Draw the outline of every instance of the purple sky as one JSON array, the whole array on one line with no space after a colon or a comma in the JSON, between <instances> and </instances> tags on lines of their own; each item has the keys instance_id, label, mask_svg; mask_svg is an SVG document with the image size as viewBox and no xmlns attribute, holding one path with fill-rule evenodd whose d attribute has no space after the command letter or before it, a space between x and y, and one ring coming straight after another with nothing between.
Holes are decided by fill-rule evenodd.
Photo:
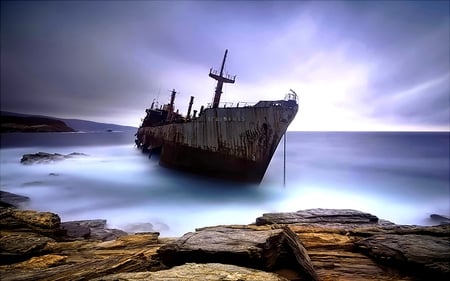
<instances>
[{"instance_id":1,"label":"purple sky","mask_svg":"<svg viewBox=\"0 0 450 281\"><path fill-rule=\"evenodd\" d=\"M450 21L448 1L359 1L314 1L249 1L147 1L7 2L1 1L1 110L138 126L145 110L159 94L159 104L169 102L169 88L179 91L175 105L185 114L191 94L195 96L194 109L211 102L216 84L208 76L210 67L219 68L225 48L229 50L226 70L236 76L236 84L225 86L222 101L234 102L282 99L291 88L300 94L300 110L289 130L449 130L450 88Z\"/></svg>"}]
</instances>

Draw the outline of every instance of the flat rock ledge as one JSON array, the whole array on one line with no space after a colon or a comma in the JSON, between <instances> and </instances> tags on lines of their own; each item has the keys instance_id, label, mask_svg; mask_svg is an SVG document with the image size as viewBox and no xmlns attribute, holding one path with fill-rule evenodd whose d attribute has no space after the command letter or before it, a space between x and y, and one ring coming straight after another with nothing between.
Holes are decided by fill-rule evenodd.
<instances>
[{"instance_id":1,"label":"flat rock ledge","mask_svg":"<svg viewBox=\"0 0 450 281\"><path fill-rule=\"evenodd\" d=\"M125 234L104 240L92 237L93 229L105 229L106 221L102 220L61 222L57 214L18 210L11 208L0 208L0 261L0 275L2 280L221 280L380 280L447 280L450 276L450 224L431 226L397 225L380 219L373 215L353 210L312 209L289 213L279 213L265 214L255 220L255 224L245 225L226 225L201 228L177 238L161 238L157 232L147 232L130 235Z\"/></svg>"}]
</instances>

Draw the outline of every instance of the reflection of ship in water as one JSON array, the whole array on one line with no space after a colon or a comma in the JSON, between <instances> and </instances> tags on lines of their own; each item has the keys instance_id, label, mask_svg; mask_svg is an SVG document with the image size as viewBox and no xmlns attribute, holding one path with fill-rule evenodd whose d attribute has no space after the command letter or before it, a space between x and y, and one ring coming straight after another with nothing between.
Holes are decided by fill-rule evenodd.
<instances>
[{"instance_id":1,"label":"reflection of ship in water","mask_svg":"<svg viewBox=\"0 0 450 281\"><path fill-rule=\"evenodd\" d=\"M160 165L220 178L259 183L262 179L281 138L298 111L297 94L291 90L284 100L268 101L260 101L253 106L219 107L223 83L235 83L235 77L224 76L223 72L227 54L226 49L220 72L210 70L209 76L218 81L212 105L206 108L202 106L198 115L196 109L191 116L191 111L194 97L191 97L187 114L184 118L176 111L174 111L175 90L172 91L170 103L158 108L152 104L151 108L146 110L146 116L136 135L136 143L139 148L149 151L161 150Z\"/></svg>"}]
</instances>

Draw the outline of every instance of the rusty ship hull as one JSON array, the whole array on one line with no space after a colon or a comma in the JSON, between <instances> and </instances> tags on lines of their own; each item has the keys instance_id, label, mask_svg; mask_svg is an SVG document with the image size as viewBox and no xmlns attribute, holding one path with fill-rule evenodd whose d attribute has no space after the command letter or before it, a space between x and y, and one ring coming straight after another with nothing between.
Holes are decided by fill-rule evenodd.
<instances>
[{"instance_id":1,"label":"rusty ship hull","mask_svg":"<svg viewBox=\"0 0 450 281\"><path fill-rule=\"evenodd\" d=\"M294 100L282 101L262 101L251 107L231 108L208 108L197 118L188 122L167 124L159 126L147 127L141 127L137 133L137 145L145 149L152 150L161 150L160 161L161 166L179 169L209 176L247 182L259 183L262 179L273 155L281 139L297 112L298 106Z\"/></svg>"}]
</instances>

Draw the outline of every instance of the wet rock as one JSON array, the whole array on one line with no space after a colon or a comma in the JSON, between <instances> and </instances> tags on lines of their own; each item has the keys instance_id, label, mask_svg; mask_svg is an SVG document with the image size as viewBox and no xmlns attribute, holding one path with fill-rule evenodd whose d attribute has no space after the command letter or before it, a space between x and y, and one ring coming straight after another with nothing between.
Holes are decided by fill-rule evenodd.
<instances>
[{"instance_id":1,"label":"wet rock","mask_svg":"<svg viewBox=\"0 0 450 281\"><path fill-rule=\"evenodd\" d=\"M22 157L20 162L25 165L36 164L49 163L75 157L84 156L88 156L85 154L76 152L65 155L57 153L53 153L53 154L45 152L37 152L39 153L31 154L24 154Z\"/></svg>"},{"instance_id":2,"label":"wet rock","mask_svg":"<svg viewBox=\"0 0 450 281\"><path fill-rule=\"evenodd\" d=\"M61 228L67 231L67 236L73 238L89 239L105 241L113 240L119 237L123 236L128 235L128 233L118 229L112 229L106 228L106 220L96 219L98 220L88 220L74 221L64 222L61 224Z\"/></svg>"},{"instance_id":3,"label":"wet rock","mask_svg":"<svg viewBox=\"0 0 450 281\"><path fill-rule=\"evenodd\" d=\"M106 220L79 221L70 222L89 229L91 233L87 239L80 237L75 239L64 234L59 227L52 229L43 228L39 219L17 219L16 217L28 218L31 214L20 216L14 213L21 210L0 207L0 259L9 263L0 266L1 280L89 280L95 278L99 280L142 280L205 280L207 276L211 280L269 280L274 276L275 280L303 280L394 281L447 280L450 274L449 253L450 225L426 226L396 225L380 220L374 222L372 215L348 210L306 210L303 215L300 211L295 214L296 220L290 220L291 224L233 225L201 228L180 238L159 238L159 233L153 232L122 236L110 241L93 240L93 230L106 230ZM294 217L290 213L273 216L279 218ZM329 216L331 212L337 217L335 221ZM358 217L348 219L349 212ZM323 218L317 217L318 213L325 213ZM261 269L268 275L258 275ZM224 263L210 267L210 263ZM167 266L176 266L167 271ZM34 212L35 216L40 216L40 212ZM243 271L235 267L246 267Z\"/></svg>"},{"instance_id":4,"label":"wet rock","mask_svg":"<svg viewBox=\"0 0 450 281\"><path fill-rule=\"evenodd\" d=\"M63 235L64 235L64 231L60 227L60 220L59 216L53 213L47 212L41 212L25 210L21 210L13 208L0 208L0 228L5 231L16 232L28 232L35 233L57 239Z\"/></svg>"},{"instance_id":5,"label":"wet rock","mask_svg":"<svg viewBox=\"0 0 450 281\"><path fill-rule=\"evenodd\" d=\"M21 210L13 208L0 208L0 226L4 229L14 229L24 231L30 231L49 230L59 228L60 224L60 220L59 216L53 213L47 212L40 212L28 210Z\"/></svg>"},{"instance_id":6,"label":"wet rock","mask_svg":"<svg viewBox=\"0 0 450 281\"><path fill-rule=\"evenodd\" d=\"M44 229L52 229L59 228L61 221L59 216L53 213L49 212L40 212L29 210L13 210L11 213L12 217L13 217L27 225Z\"/></svg>"},{"instance_id":7,"label":"wet rock","mask_svg":"<svg viewBox=\"0 0 450 281\"><path fill-rule=\"evenodd\" d=\"M41 269L37 268L34 270L9 270L2 272L2 281L20 281L49 280L90 280L99 277L116 273L124 272L143 271L150 267L150 261L142 254L138 254L127 256L117 255L110 255L106 257L100 258L91 257L91 259L80 262L70 263L64 264L59 266Z\"/></svg>"},{"instance_id":8,"label":"wet rock","mask_svg":"<svg viewBox=\"0 0 450 281\"><path fill-rule=\"evenodd\" d=\"M79 224L74 222L65 222L61 223L61 229L62 229L66 231L66 235L71 238L83 238L85 239L89 237L91 233L90 228Z\"/></svg>"},{"instance_id":9,"label":"wet rock","mask_svg":"<svg viewBox=\"0 0 450 281\"><path fill-rule=\"evenodd\" d=\"M172 243L163 246L157 251L163 264L170 266L178 265L189 262L202 263L212 262L230 264L265 270L274 270L287 265L288 267L297 269L301 275L305 276L310 280L318 280L307 254L297 236L289 230L281 229L262 228L246 226L219 226L199 229L195 232L185 234L179 239ZM290 232L288 235L286 231Z\"/></svg>"},{"instance_id":10,"label":"wet rock","mask_svg":"<svg viewBox=\"0 0 450 281\"><path fill-rule=\"evenodd\" d=\"M355 244L364 252L378 260L382 263L387 263L416 273L420 276L426 277L430 280L446 280L450 275L450 245L448 236L439 237L427 235L409 234L388 234L384 235L375 235L371 237L360 240Z\"/></svg>"},{"instance_id":11,"label":"wet rock","mask_svg":"<svg viewBox=\"0 0 450 281\"><path fill-rule=\"evenodd\" d=\"M97 240L106 241L114 240L120 237L128 235L128 233L119 229L111 229L107 228L101 229L94 228L93 230L91 227L91 233L89 238Z\"/></svg>"},{"instance_id":12,"label":"wet rock","mask_svg":"<svg viewBox=\"0 0 450 281\"><path fill-rule=\"evenodd\" d=\"M70 221L71 223L75 223L81 226L87 227L90 228L100 228L102 229L106 227L107 221L108 220L102 219L96 219L92 220L86 220Z\"/></svg>"},{"instance_id":13,"label":"wet rock","mask_svg":"<svg viewBox=\"0 0 450 281\"><path fill-rule=\"evenodd\" d=\"M309 209L295 212L281 213L271 213L263 214L263 216L256 219L256 225L275 224L293 224L304 223L325 224L329 223L334 224L368 224L379 223L379 218L371 214L349 209Z\"/></svg>"},{"instance_id":14,"label":"wet rock","mask_svg":"<svg viewBox=\"0 0 450 281\"><path fill-rule=\"evenodd\" d=\"M54 240L50 238L34 233L29 233L25 232L21 233L17 233L1 232L0 239L0 259L3 264L8 264L20 261L25 260L33 256L37 256L42 254L46 252L45 247L48 242L54 242Z\"/></svg>"},{"instance_id":15,"label":"wet rock","mask_svg":"<svg viewBox=\"0 0 450 281\"><path fill-rule=\"evenodd\" d=\"M448 272L450 256L449 245L450 229L449 225L427 227L421 226L396 225L383 220L376 221L372 219L372 215L351 210L334 210L314 209L292 213L268 214L259 219L259 223L282 222L289 222L286 226L296 233L303 244L317 273L321 280L378 280L446 280L449 276ZM316 216L321 213L325 214L323 218ZM433 255L428 249L433 250Z\"/></svg>"},{"instance_id":16,"label":"wet rock","mask_svg":"<svg viewBox=\"0 0 450 281\"><path fill-rule=\"evenodd\" d=\"M30 199L29 197L16 194L0 190L0 207L12 207L17 208L24 204L25 203L27 203Z\"/></svg>"},{"instance_id":17,"label":"wet rock","mask_svg":"<svg viewBox=\"0 0 450 281\"><path fill-rule=\"evenodd\" d=\"M143 272L125 273L110 275L95 279L96 281L131 280L135 281L142 280L153 280L157 281L170 280L177 280L181 281L188 280L204 280L219 281L223 280L232 281L258 281L262 280L267 281L286 281L288 280L276 274L248 268L227 264L212 263L202 264L188 263L183 265L174 267L170 269L153 272Z\"/></svg>"},{"instance_id":18,"label":"wet rock","mask_svg":"<svg viewBox=\"0 0 450 281\"><path fill-rule=\"evenodd\" d=\"M50 154L52 153L41 152L37 152L39 153L31 154L25 154L22 156L21 163L24 164L30 164L49 163L55 161L59 161L64 159L64 155L58 153Z\"/></svg>"},{"instance_id":19,"label":"wet rock","mask_svg":"<svg viewBox=\"0 0 450 281\"><path fill-rule=\"evenodd\" d=\"M450 218L446 216L437 214L431 214L430 217L431 220L436 223L441 224L450 224Z\"/></svg>"},{"instance_id":20,"label":"wet rock","mask_svg":"<svg viewBox=\"0 0 450 281\"><path fill-rule=\"evenodd\" d=\"M1 281L12 281L57 280L89 280L107 275L125 272L137 272L151 270L160 270L159 262L156 258L156 250L162 245L158 243L158 233L150 233L148 234L130 235L121 237L116 240L103 242L99 241L85 240L81 240L66 242L49 242L45 248L53 261L46 263L44 259L35 258L19 264L4 266L0 266Z\"/></svg>"}]
</instances>

